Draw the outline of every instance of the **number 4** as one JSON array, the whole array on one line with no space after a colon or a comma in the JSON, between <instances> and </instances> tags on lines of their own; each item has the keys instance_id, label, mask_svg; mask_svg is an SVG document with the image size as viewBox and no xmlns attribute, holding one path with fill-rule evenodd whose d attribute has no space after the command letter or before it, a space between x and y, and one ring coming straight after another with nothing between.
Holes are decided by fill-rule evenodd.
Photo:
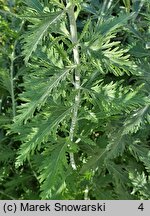
<instances>
[{"instance_id":1,"label":"number 4","mask_svg":"<svg viewBox=\"0 0 150 216\"><path fill-rule=\"evenodd\" d=\"M144 209L143 203L141 203L138 208L139 210L143 211Z\"/></svg>"}]
</instances>

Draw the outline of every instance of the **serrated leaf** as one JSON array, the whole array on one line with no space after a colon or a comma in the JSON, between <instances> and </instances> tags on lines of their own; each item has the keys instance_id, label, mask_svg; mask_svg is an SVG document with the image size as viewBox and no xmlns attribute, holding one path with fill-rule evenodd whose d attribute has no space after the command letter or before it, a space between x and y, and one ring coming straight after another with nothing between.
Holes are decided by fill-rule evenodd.
<instances>
[{"instance_id":1,"label":"serrated leaf","mask_svg":"<svg viewBox=\"0 0 150 216\"><path fill-rule=\"evenodd\" d=\"M113 162L110 162L106 164L107 168L109 171L113 176L116 182L116 184L122 183L120 184L123 185L124 185L129 181L128 178L127 172L125 171L121 165L117 165Z\"/></svg>"},{"instance_id":2,"label":"serrated leaf","mask_svg":"<svg viewBox=\"0 0 150 216\"><path fill-rule=\"evenodd\" d=\"M30 29L30 32L25 34L23 40L24 45L23 46L23 55L25 55L25 63L28 63L28 61L33 52L36 50L37 46L40 42L50 26L54 24L55 24L60 21L62 15L62 11L58 11L60 12L51 13L44 19L42 19L39 23L34 26L33 27L31 31Z\"/></svg>"},{"instance_id":3,"label":"serrated leaf","mask_svg":"<svg viewBox=\"0 0 150 216\"><path fill-rule=\"evenodd\" d=\"M90 24L91 24L91 19L89 19L84 26L84 27L82 31L78 40L79 41L81 41L84 36L87 32Z\"/></svg>"},{"instance_id":4,"label":"serrated leaf","mask_svg":"<svg viewBox=\"0 0 150 216\"><path fill-rule=\"evenodd\" d=\"M135 140L132 145L130 145L129 149L132 155L135 157L137 161L142 161L144 163L145 167L148 171L149 173L150 171L150 152L148 146L141 144L143 143L137 143Z\"/></svg>"},{"instance_id":5,"label":"serrated leaf","mask_svg":"<svg viewBox=\"0 0 150 216\"><path fill-rule=\"evenodd\" d=\"M40 122L42 123L36 126L38 127L34 128L34 126L32 129L31 136L30 140L25 143L22 144L19 151L18 152L19 156L17 158L16 163L16 167L18 167L23 164L23 163L30 155L34 154L36 148L37 149L38 147L38 151L40 148L42 143L46 142L51 133L55 134L57 130L57 128L60 122L68 115L69 115L72 109L72 107L67 108L65 107L53 107L53 111L50 116L47 120Z\"/></svg>"},{"instance_id":6,"label":"serrated leaf","mask_svg":"<svg viewBox=\"0 0 150 216\"><path fill-rule=\"evenodd\" d=\"M130 13L132 14L121 14L117 17L116 17L109 19L106 21L101 25L99 31L100 29L100 32L103 36L108 34L109 32L113 31L118 28L123 24L125 23L134 16L135 13Z\"/></svg>"},{"instance_id":7,"label":"serrated leaf","mask_svg":"<svg viewBox=\"0 0 150 216\"><path fill-rule=\"evenodd\" d=\"M116 134L118 133L114 133L110 139L109 145L107 147L109 150L107 156L107 158L111 159L114 158L119 157L117 156L123 155L125 149L127 145L129 145L128 137L124 135L124 137L121 133L120 131L120 133Z\"/></svg>"},{"instance_id":8,"label":"serrated leaf","mask_svg":"<svg viewBox=\"0 0 150 216\"><path fill-rule=\"evenodd\" d=\"M24 3L30 7L38 12L43 12L43 7L39 0L25 0Z\"/></svg>"},{"instance_id":9,"label":"serrated leaf","mask_svg":"<svg viewBox=\"0 0 150 216\"><path fill-rule=\"evenodd\" d=\"M42 199L52 198L54 189L55 187L56 192L58 188L63 184L66 177L67 177L66 172L67 166L68 168L66 157L67 145L64 141L64 143L61 143L63 142L55 144L55 145L49 152L45 152L45 159L39 169L40 173L39 180L42 184L41 185L41 195Z\"/></svg>"},{"instance_id":10,"label":"serrated leaf","mask_svg":"<svg viewBox=\"0 0 150 216\"><path fill-rule=\"evenodd\" d=\"M94 167L94 169L98 167L99 168L103 166L103 162L106 156L107 149L99 149L99 151L98 151L94 154L92 156L87 162L85 165L84 164L80 171L81 174L88 170L93 169Z\"/></svg>"},{"instance_id":11,"label":"serrated leaf","mask_svg":"<svg viewBox=\"0 0 150 216\"><path fill-rule=\"evenodd\" d=\"M146 105L145 107L141 108L140 108L132 113L132 115L128 117L124 123L124 127L123 134L134 133L135 133L139 130L141 126L148 122L149 124L149 117L150 109L150 105Z\"/></svg>"},{"instance_id":12,"label":"serrated leaf","mask_svg":"<svg viewBox=\"0 0 150 216\"><path fill-rule=\"evenodd\" d=\"M40 85L40 80L38 80L39 84L35 87L40 89L36 89L36 91L33 89L31 89L29 93L26 93L26 92L21 95L25 102L27 103L21 105L19 110L20 114L16 116L15 120L15 124L20 124L24 121L26 123L28 119L32 117L34 112L36 108L40 109L41 106L44 105L47 99L50 95L51 91L58 86L61 81L65 79L69 72L73 68L66 68L63 70L61 70L49 79L49 81L45 83L41 86ZM33 79L32 82L33 84ZM37 83L37 80L36 81Z\"/></svg>"}]
</instances>

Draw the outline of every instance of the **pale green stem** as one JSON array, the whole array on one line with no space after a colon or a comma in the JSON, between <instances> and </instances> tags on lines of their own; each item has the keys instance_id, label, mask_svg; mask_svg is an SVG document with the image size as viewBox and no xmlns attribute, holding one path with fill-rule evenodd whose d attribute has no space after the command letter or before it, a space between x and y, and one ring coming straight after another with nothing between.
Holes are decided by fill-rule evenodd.
<instances>
[{"instance_id":1,"label":"pale green stem","mask_svg":"<svg viewBox=\"0 0 150 216\"><path fill-rule=\"evenodd\" d=\"M15 87L14 78L14 66L15 54L16 42L15 40L14 46L10 59L11 62L10 67L10 78L11 92L12 107L12 113L14 118L16 114L16 109L15 98L14 89L15 89L14 85Z\"/></svg>"},{"instance_id":2,"label":"pale green stem","mask_svg":"<svg viewBox=\"0 0 150 216\"><path fill-rule=\"evenodd\" d=\"M77 42L78 41L77 34L77 29L75 15L74 9L75 5L72 3L70 3L70 4L67 11L69 19L70 25L70 31L72 44L74 45L73 52L74 62L77 66L78 65L80 64L79 53ZM71 125L70 132L70 138L71 142L73 141L74 137L74 133L76 126L77 122L78 108L79 110L80 100L80 72L78 68L78 66L75 70L75 75L74 82L76 93L75 100L75 104L73 112ZM74 154L72 153L70 153L70 160L72 168L76 170L77 169L76 166L74 158ZM65 1L68 3L69 3L69 1Z\"/></svg>"},{"instance_id":3,"label":"pale green stem","mask_svg":"<svg viewBox=\"0 0 150 216\"><path fill-rule=\"evenodd\" d=\"M86 188L84 192L84 200L89 200L88 194L89 190L88 186L86 186Z\"/></svg>"}]
</instances>

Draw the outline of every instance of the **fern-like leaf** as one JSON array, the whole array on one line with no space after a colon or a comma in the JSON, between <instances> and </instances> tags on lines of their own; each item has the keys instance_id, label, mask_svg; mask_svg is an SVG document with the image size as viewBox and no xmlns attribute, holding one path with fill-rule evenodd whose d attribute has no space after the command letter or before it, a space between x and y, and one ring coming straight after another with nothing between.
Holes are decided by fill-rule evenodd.
<instances>
[{"instance_id":1,"label":"fern-like leaf","mask_svg":"<svg viewBox=\"0 0 150 216\"><path fill-rule=\"evenodd\" d=\"M43 151L44 159L44 161L43 162L39 169L40 173L39 180L41 183L41 198L44 199L50 199L54 198L59 191L65 180L67 176L67 172L66 171L68 167L66 157L67 145L64 141L63 143L60 139L60 142L55 144L47 149L44 153ZM55 194L54 192L55 190Z\"/></svg>"},{"instance_id":2,"label":"fern-like leaf","mask_svg":"<svg viewBox=\"0 0 150 216\"><path fill-rule=\"evenodd\" d=\"M135 133L141 128L141 126L147 123L150 123L150 105L147 105L145 106L141 108L140 108L132 113L133 114L129 116L124 123L124 130L123 132L124 134Z\"/></svg>"},{"instance_id":3,"label":"fern-like leaf","mask_svg":"<svg viewBox=\"0 0 150 216\"><path fill-rule=\"evenodd\" d=\"M138 142L135 140L132 145L131 145L129 149L132 155L135 157L137 161L142 161L144 164L149 173L150 173L150 152L148 147L144 145L142 144L144 143L138 143L139 141Z\"/></svg>"},{"instance_id":4,"label":"fern-like leaf","mask_svg":"<svg viewBox=\"0 0 150 216\"><path fill-rule=\"evenodd\" d=\"M123 166L119 165L117 165L113 162L112 161L107 163L107 168L111 174L112 174L115 181L117 185L122 184L120 185L125 185L128 181L129 183L128 176L128 175Z\"/></svg>"},{"instance_id":5,"label":"fern-like leaf","mask_svg":"<svg viewBox=\"0 0 150 216\"><path fill-rule=\"evenodd\" d=\"M36 11L40 13L41 12L43 12L43 8L44 9L42 5L39 0L25 0L24 3L31 8Z\"/></svg>"},{"instance_id":6,"label":"fern-like leaf","mask_svg":"<svg viewBox=\"0 0 150 216\"><path fill-rule=\"evenodd\" d=\"M58 125L66 116L70 114L72 107L67 108L65 107L52 107L53 109L50 116L47 120L42 121L40 116L37 120L39 123L40 121L42 122L38 125L31 124L31 131L27 138L28 138L28 141L27 141L21 145L20 149L18 152L19 156L17 158L16 163L16 167L22 165L25 160L30 157L30 155L34 154L35 149L40 149L42 143L47 142L50 135L53 131L53 135L56 133ZM16 130L15 126L14 128L14 132Z\"/></svg>"},{"instance_id":7,"label":"fern-like leaf","mask_svg":"<svg viewBox=\"0 0 150 216\"><path fill-rule=\"evenodd\" d=\"M90 157L89 158L89 159L85 165L84 164L80 172L80 173L84 173L84 172L92 169L96 169L98 167L99 169L103 167L103 165L105 158L107 154L107 149L103 148L99 148L96 153L95 151L94 154Z\"/></svg>"},{"instance_id":8,"label":"fern-like leaf","mask_svg":"<svg viewBox=\"0 0 150 216\"><path fill-rule=\"evenodd\" d=\"M44 18L36 24L32 26L32 30L23 36L23 44L24 42L23 51L23 55L25 55L25 63L27 63L30 57L35 50L36 50L37 46L40 42L50 26L52 27L53 24L55 24L60 21L60 20L62 16L62 11L57 12L51 13L45 18Z\"/></svg>"},{"instance_id":9,"label":"fern-like leaf","mask_svg":"<svg viewBox=\"0 0 150 216\"><path fill-rule=\"evenodd\" d=\"M115 134L114 132L110 140L108 147L109 151L107 155L107 158L112 159L117 157L121 155L123 155L124 151L126 147L129 143L127 142L129 142L128 137L124 135L124 137L121 133L120 131L120 133L116 134L118 133Z\"/></svg>"},{"instance_id":10,"label":"fern-like leaf","mask_svg":"<svg viewBox=\"0 0 150 216\"><path fill-rule=\"evenodd\" d=\"M32 117L34 112L36 108L40 109L42 105L44 105L47 99L50 95L51 91L58 86L60 82L66 78L70 70L72 70L73 69L69 67L62 70L61 70L49 79L49 81L47 80L45 84L45 82L41 83L41 80L36 78L36 77L29 80L29 77L26 84L26 85L31 88L30 92L24 92L24 93L20 95L22 100L26 101L26 103L21 105L19 111L18 111L20 114L16 116L15 120L15 124L21 124L24 120L25 124L29 118Z\"/></svg>"},{"instance_id":11,"label":"fern-like leaf","mask_svg":"<svg viewBox=\"0 0 150 216\"><path fill-rule=\"evenodd\" d=\"M135 13L130 13L132 14L121 14L117 17L112 17L107 20L101 24L100 23L98 30L97 28L97 33L99 29L100 31L100 33L105 36L106 35L111 32L119 28L120 27L133 17Z\"/></svg>"}]
</instances>

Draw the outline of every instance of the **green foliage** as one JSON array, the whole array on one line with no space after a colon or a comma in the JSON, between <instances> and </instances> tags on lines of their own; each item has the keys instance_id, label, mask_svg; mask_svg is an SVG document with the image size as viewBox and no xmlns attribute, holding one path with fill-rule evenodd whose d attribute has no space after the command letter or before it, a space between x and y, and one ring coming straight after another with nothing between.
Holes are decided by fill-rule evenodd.
<instances>
[{"instance_id":1,"label":"green foliage","mask_svg":"<svg viewBox=\"0 0 150 216\"><path fill-rule=\"evenodd\" d=\"M0 29L2 33L0 37L0 148L0 199L150 199L149 187L150 171L150 125L150 87L149 60L150 54L149 47L150 29L148 28L150 9L150 1L115 1L91 0L61 1L57 0L49 1L28 0L24 1L14 1L14 5L9 2L0 1Z\"/></svg>"}]
</instances>

